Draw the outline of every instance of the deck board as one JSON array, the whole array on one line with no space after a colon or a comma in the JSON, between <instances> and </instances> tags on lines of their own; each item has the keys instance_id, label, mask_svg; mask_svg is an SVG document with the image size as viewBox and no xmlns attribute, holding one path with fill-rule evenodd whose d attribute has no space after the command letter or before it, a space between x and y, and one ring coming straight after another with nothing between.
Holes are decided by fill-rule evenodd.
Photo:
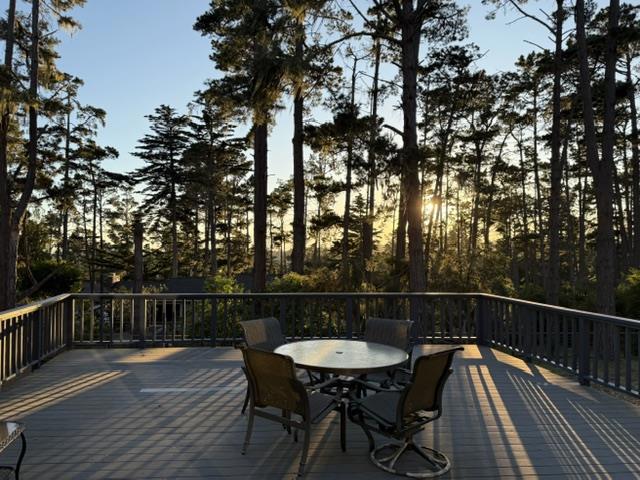
<instances>
[{"instance_id":1,"label":"deck board","mask_svg":"<svg viewBox=\"0 0 640 480\"><path fill-rule=\"evenodd\" d=\"M196 348L73 350L60 355L35 372L17 380L0 391L0 418L22 419L26 424L29 446L23 469L23 479L164 478L294 478L301 448L277 425L257 418L253 440L246 457L239 454L247 419L239 415L245 387L239 352L229 348ZM454 372L446 386L443 417L423 432L421 440L442 450L452 458L453 468L444 478L640 478L640 407L592 388L579 386L574 380L492 349L470 345L454 361ZM348 452L340 452L338 417L331 415L313 431L306 478L382 479L394 477L376 469L368 460L365 435L352 424L348 426ZM7 463L17 450L13 447L2 454L0 462Z\"/></svg>"}]
</instances>

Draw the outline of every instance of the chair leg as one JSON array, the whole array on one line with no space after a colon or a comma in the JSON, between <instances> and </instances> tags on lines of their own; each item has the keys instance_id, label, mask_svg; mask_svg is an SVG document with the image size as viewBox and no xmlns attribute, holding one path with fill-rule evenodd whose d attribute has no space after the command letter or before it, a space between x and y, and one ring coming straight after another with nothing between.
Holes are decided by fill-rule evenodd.
<instances>
[{"instance_id":1,"label":"chair leg","mask_svg":"<svg viewBox=\"0 0 640 480\"><path fill-rule=\"evenodd\" d=\"M344 402L341 402L339 407L340 417L340 442L342 451L345 452L346 450L346 406Z\"/></svg>"},{"instance_id":2,"label":"chair leg","mask_svg":"<svg viewBox=\"0 0 640 480\"><path fill-rule=\"evenodd\" d=\"M242 451L243 456L245 454L249 444L252 432L254 419L254 407L252 401L249 410L249 415L246 433Z\"/></svg>"},{"instance_id":3,"label":"chair leg","mask_svg":"<svg viewBox=\"0 0 640 480\"><path fill-rule=\"evenodd\" d=\"M247 407L249 403L250 395L249 386L247 386L246 394L241 412L242 415L244 415L246 411Z\"/></svg>"},{"instance_id":4,"label":"chair leg","mask_svg":"<svg viewBox=\"0 0 640 480\"><path fill-rule=\"evenodd\" d=\"M310 440L311 427L309 421L306 421L305 427L304 440L299 469L298 476L304 475L304 471L308 455Z\"/></svg>"},{"instance_id":5,"label":"chair leg","mask_svg":"<svg viewBox=\"0 0 640 480\"><path fill-rule=\"evenodd\" d=\"M282 417L288 419L286 420L290 420L291 418L291 413L290 411L282 410ZM292 426L283 424L283 429L285 429L289 435L293 432L291 432L291 427Z\"/></svg>"},{"instance_id":6,"label":"chair leg","mask_svg":"<svg viewBox=\"0 0 640 480\"><path fill-rule=\"evenodd\" d=\"M25 434L23 433L22 432L20 436L22 445L21 446L21 450L15 467L14 472L15 480L19 480L20 476L20 471L21 465L25 455L27 446Z\"/></svg>"},{"instance_id":7,"label":"chair leg","mask_svg":"<svg viewBox=\"0 0 640 480\"><path fill-rule=\"evenodd\" d=\"M375 442L373 437L371 433L367 427L362 412L358 411L354 411L352 408L348 408L347 411L349 420L357 425L361 427L367 438L368 442L369 452L375 451ZM353 402L350 407L354 405Z\"/></svg>"}]
</instances>

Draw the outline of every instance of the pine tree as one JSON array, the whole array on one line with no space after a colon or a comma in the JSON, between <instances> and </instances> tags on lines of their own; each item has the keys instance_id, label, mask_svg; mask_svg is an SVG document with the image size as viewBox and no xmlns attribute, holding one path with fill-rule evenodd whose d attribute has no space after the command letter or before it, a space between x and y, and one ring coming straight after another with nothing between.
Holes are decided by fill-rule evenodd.
<instances>
[{"instance_id":1,"label":"pine tree","mask_svg":"<svg viewBox=\"0 0 640 480\"><path fill-rule=\"evenodd\" d=\"M145 164L134 172L135 181L140 185L145 197L141 207L143 212L151 216L151 227L158 232L168 225L170 232L171 269L169 274L176 278L179 274L179 258L178 225L180 214L180 197L184 194L185 166L181 156L190 143L189 117L181 114L168 105L162 105L155 109L155 113L147 116L150 123L151 132L140 139L134 156L144 160Z\"/></svg>"}]
</instances>

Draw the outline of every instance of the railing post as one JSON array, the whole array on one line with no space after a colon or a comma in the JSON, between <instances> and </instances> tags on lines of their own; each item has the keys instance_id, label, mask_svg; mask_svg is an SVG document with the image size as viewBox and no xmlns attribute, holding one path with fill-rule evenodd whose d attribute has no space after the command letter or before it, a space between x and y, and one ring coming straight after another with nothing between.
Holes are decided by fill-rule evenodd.
<instances>
[{"instance_id":1,"label":"railing post","mask_svg":"<svg viewBox=\"0 0 640 480\"><path fill-rule=\"evenodd\" d=\"M74 321L75 317L74 312L74 300L71 296L64 301L64 321L66 340L66 349L73 349L74 335L74 327L75 329Z\"/></svg>"},{"instance_id":2,"label":"railing post","mask_svg":"<svg viewBox=\"0 0 640 480\"><path fill-rule=\"evenodd\" d=\"M33 368L36 369L40 367L42 360L42 352L43 330L43 310L41 307L35 314L33 334L34 346L33 345L35 359Z\"/></svg>"},{"instance_id":3,"label":"railing post","mask_svg":"<svg viewBox=\"0 0 640 480\"><path fill-rule=\"evenodd\" d=\"M525 323L524 325L524 329L523 356L525 361L529 363L533 361L533 328L534 312L529 308L525 309L524 319Z\"/></svg>"},{"instance_id":4,"label":"railing post","mask_svg":"<svg viewBox=\"0 0 640 480\"><path fill-rule=\"evenodd\" d=\"M145 298L141 295L132 298L132 304L134 312L134 319L135 325L134 330L138 336L138 347L142 349L146 347L146 317L147 313L146 302Z\"/></svg>"},{"instance_id":5,"label":"railing post","mask_svg":"<svg viewBox=\"0 0 640 480\"><path fill-rule=\"evenodd\" d=\"M587 319L582 316L579 320L579 346L578 369L578 375L579 383L586 386L590 385L590 353L589 324Z\"/></svg>"},{"instance_id":6,"label":"railing post","mask_svg":"<svg viewBox=\"0 0 640 480\"><path fill-rule=\"evenodd\" d=\"M286 315L287 307L287 300L285 296L281 296L279 300L279 321L281 330L285 338L287 337L287 332L289 331L287 323ZM295 338L295 320L294 323L293 334L292 338Z\"/></svg>"},{"instance_id":7,"label":"railing post","mask_svg":"<svg viewBox=\"0 0 640 480\"><path fill-rule=\"evenodd\" d=\"M216 346L217 338L217 299L215 296L211 301L211 309L212 307L210 322L210 330L211 346L214 347Z\"/></svg>"},{"instance_id":8,"label":"railing post","mask_svg":"<svg viewBox=\"0 0 640 480\"><path fill-rule=\"evenodd\" d=\"M476 297L477 305L475 313L476 333L476 343L479 345L486 345L486 309L484 297L481 294Z\"/></svg>"},{"instance_id":9,"label":"railing post","mask_svg":"<svg viewBox=\"0 0 640 480\"><path fill-rule=\"evenodd\" d=\"M348 339L353 339L353 297L348 296L346 300L345 308L346 308L345 316L346 320L346 334Z\"/></svg>"}]
</instances>

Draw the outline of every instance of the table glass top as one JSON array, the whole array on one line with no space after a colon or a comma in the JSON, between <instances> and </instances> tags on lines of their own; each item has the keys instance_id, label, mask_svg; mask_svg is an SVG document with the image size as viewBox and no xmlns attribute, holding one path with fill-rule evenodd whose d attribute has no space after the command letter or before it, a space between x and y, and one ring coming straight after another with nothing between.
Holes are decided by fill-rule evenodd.
<instances>
[{"instance_id":1,"label":"table glass top","mask_svg":"<svg viewBox=\"0 0 640 480\"><path fill-rule=\"evenodd\" d=\"M349 340L329 340L312 340L289 343L278 347L275 352L281 354L291 356L297 366L313 370L347 374L370 373L384 371L399 366L408 360L407 353L397 348L377 343Z\"/></svg>"}]
</instances>

